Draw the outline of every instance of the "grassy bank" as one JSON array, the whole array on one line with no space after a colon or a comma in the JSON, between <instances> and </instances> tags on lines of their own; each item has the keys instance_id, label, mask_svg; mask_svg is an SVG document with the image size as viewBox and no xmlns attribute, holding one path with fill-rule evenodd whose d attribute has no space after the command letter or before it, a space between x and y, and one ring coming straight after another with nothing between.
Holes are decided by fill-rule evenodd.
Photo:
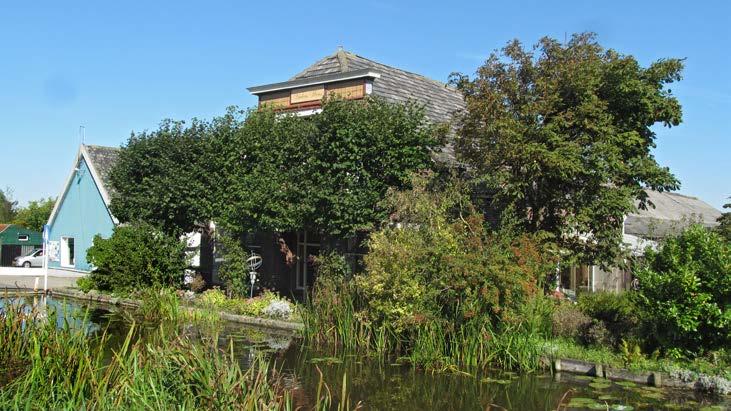
<instances>
[{"instance_id":1,"label":"grassy bank","mask_svg":"<svg viewBox=\"0 0 731 411\"><path fill-rule=\"evenodd\" d=\"M305 409L330 409L336 400L325 387L309 403L296 403L291 394L292 387L264 359L257 359L250 368L242 369L233 357L232 347L217 347L218 338L194 340L179 332L174 318L166 313L166 326L160 326L153 334L140 338L139 328L133 323L125 339L119 344L111 344L107 333L90 334L85 324L73 326L66 322L59 328L55 313L45 313L23 304L5 305L0 314L0 362L4 378L0 395L0 409L172 409L286 410L301 407ZM353 408L343 391L338 409Z\"/></svg>"}]
</instances>

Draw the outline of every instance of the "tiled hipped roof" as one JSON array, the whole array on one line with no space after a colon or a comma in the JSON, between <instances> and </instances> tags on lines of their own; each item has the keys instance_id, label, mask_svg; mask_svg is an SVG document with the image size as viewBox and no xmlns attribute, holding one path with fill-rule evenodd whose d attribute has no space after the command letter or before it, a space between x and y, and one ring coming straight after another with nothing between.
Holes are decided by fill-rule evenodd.
<instances>
[{"instance_id":1,"label":"tiled hipped roof","mask_svg":"<svg viewBox=\"0 0 731 411\"><path fill-rule=\"evenodd\" d=\"M465 107L463 97L459 91L442 83L420 75L382 64L343 50L340 50L334 54L320 60L295 76L290 80L296 80L336 73L346 73L350 71L365 69L372 69L380 74L380 78L374 80L373 87L373 95L382 97L391 102L402 103L411 100L425 105L426 114L430 121L437 123L449 122L455 112L462 111Z\"/></svg>"}]
</instances>

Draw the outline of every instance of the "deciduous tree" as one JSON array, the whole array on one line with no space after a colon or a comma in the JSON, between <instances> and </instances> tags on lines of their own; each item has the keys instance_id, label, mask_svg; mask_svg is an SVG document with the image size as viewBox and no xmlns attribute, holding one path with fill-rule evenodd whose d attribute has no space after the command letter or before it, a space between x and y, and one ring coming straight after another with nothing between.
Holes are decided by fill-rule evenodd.
<instances>
[{"instance_id":1,"label":"deciduous tree","mask_svg":"<svg viewBox=\"0 0 731 411\"><path fill-rule=\"evenodd\" d=\"M159 228L169 234L179 234L192 231L199 225L209 220L213 194L217 187L210 179L207 159L208 149L208 137L212 132L213 124L195 119L188 125L181 121L164 120L157 130L151 132L133 133L121 151L118 160L111 173L111 181L114 188L111 205L111 211L121 222L143 221Z\"/></svg>"},{"instance_id":2,"label":"deciduous tree","mask_svg":"<svg viewBox=\"0 0 731 411\"><path fill-rule=\"evenodd\" d=\"M468 110L458 118L457 155L493 190L495 206L514 210L524 229L531 232L546 231L554 233L563 246L585 261L612 263L620 253L621 229L624 216L635 209L637 200L642 208L647 205L644 189L667 190L677 189L680 184L668 169L659 165L652 154L656 136L653 125L677 126L681 121L681 106L667 85L681 79L683 63L680 59L662 59L643 67L635 58L600 46L592 33L575 34L566 44L546 37L529 50L516 40L491 55L473 78L458 74L452 75L452 81L464 94Z\"/></svg>"},{"instance_id":3,"label":"deciduous tree","mask_svg":"<svg viewBox=\"0 0 731 411\"><path fill-rule=\"evenodd\" d=\"M47 222L55 204L55 199L51 197L48 198L29 202L28 206L18 209L13 223L35 231L42 231L43 227Z\"/></svg>"},{"instance_id":4,"label":"deciduous tree","mask_svg":"<svg viewBox=\"0 0 731 411\"><path fill-rule=\"evenodd\" d=\"M719 234L724 237L727 241L731 242L731 211L722 214L718 219L719 225L716 229ZM726 209L731 209L731 203L728 203L723 206L725 210Z\"/></svg>"},{"instance_id":5,"label":"deciduous tree","mask_svg":"<svg viewBox=\"0 0 731 411\"><path fill-rule=\"evenodd\" d=\"M0 190L0 223L11 223L15 216L16 212L17 202L12 199L12 191L9 187L4 190Z\"/></svg>"}]
</instances>

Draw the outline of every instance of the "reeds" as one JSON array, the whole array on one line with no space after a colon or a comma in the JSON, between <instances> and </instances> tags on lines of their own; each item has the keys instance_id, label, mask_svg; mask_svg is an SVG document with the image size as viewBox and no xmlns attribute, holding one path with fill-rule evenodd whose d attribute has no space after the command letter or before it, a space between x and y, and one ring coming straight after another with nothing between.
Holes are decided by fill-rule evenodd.
<instances>
[{"instance_id":1,"label":"reeds","mask_svg":"<svg viewBox=\"0 0 731 411\"><path fill-rule=\"evenodd\" d=\"M249 369L241 369L233 354L233 347L218 349L215 337L208 343L191 339L166 327L161 327L155 337L140 339L136 324L132 324L125 338L115 350L110 348L107 333L91 337L83 328L71 327L66 321L58 328L55 313L44 315L32 308L21 304L4 306L0 312L0 358L4 367L12 366L13 373L0 392L0 409L22 409L26 410L55 409L132 410L142 409L159 410L177 409L181 410L206 409L250 410L329 409L335 406L344 410L353 408L344 392L340 394L340 401L325 388L311 403L295 404L289 390L267 359L257 358Z\"/></svg>"},{"instance_id":2,"label":"reeds","mask_svg":"<svg viewBox=\"0 0 731 411\"><path fill-rule=\"evenodd\" d=\"M541 348L546 337L540 296L526 305L513 321L495 324L488 318L475 318L460 324L454 324L442 319L424 321L403 332L397 333L387 324L375 324L367 320L367 307L359 307L358 294L351 284L336 284L316 291L315 298L307 304L303 311L305 341L308 345L321 347L326 344L337 356L339 351L379 357L384 360L395 358L421 368L439 371L458 371L477 372L490 368L523 371L533 371L540 367Z\"/></svg>"}]
</instances>

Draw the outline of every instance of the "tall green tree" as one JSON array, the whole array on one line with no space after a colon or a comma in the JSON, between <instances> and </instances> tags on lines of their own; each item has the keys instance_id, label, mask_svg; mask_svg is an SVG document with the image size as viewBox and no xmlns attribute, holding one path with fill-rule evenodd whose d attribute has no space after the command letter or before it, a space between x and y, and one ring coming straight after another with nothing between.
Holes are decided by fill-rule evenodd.
<instances>
[{"instance_id":1,"label":"tall green tree","mask_svg":"<svg viewBox=\"0 0 731 411\"><path fill-rule=\"evenodd\" d=\"M311 136L311 157L307 163L308 182L318 189L310 192L315 212L309 219L309 223L324 234L340 236L374 228L376 224L386 219L388 210L381 203L389 188L404 189L411 185L411 172L434 168L431 154L440 142L439 128L429 124L421 106L415 103L395 104L375 99L368 99L364 101L351 101L335 100L325 104L322 113L312 118L317 132Z\"/></svg>"},{"instance_id":2,"label":"tall green tree","mask_svg":"<svg viewBox=\"0 0 731 411\"><path fill-rule=\"evenodd\" d=\"M403 188L409 185L409 172L432 167L431 153L438 144L438 128L429 124L421 107L412 103L403 105L389 103L379 99L367 99L360 101L331 100L324 103L321 113L307 117L279 114L266 110L251 111L243 124L230 139L218 141L229 149L221 150L223 162L219 168L228 170L225 186L220 196L221 220L229 229L286 231L307 229L333 236L346 236L373 227L387 217L387 210L380 204L389 188Z\"/></svg>"},{"instance_id":3,"label":"tall green tree","mask_svg":"<svg viewBox=\"0 0 731 411\"><path fill-rule=\"evenodd\" d=\"M9 187L4 190L0 189L0 223L11 223L15 217L16 213L17 201L12 200L12 191Z\"/></svg>"},{"instance_id":4,"label":"tall green tree","mask_svg":"<svg viewBox=\"0 0 731 411\"><path fill-rule=\"evenodd\" d=\"M513 210L523 228L529 232L546 231L554 234L561 245L582 260L610 263L620 254L621 226L625 215L634 210L638 201L641 207L647 206L645 189L670 190L679 188L679 182L668 169L659 165L652 154L656 137L653 125L677 126L681 121L681 106L667 85L681 79L683 64L680 59L661 59L643 68L635 58L600 46L593 33L575 34L566 44L547 37L528 50L517 39L491 55L473 78L455 73L451 80L464 94L468 110L458 118L457 154L493 191L495 205L501 209Z\"/></svg>"},{"instance_id":5,"label":"tall green tree","mask_svg":"<svg viewBox=\"0 0 731 411\"><path fill-rule=\"evenodd\" d=\"M429 124L422 107L413 103L402 105L371 98L360 101L331 100L324 103L321 113L306 117L280 113L265 109L242 111L231 107L225 115L207 122L195 120L189 125L180 122L164 121L158 130L132 135L123 149L111 175L114 192L111 206L113 214L122 221L145 221L173 234L191 231L200 223L213 220L233 234L255 231L291 231L307 229L334 236L344 236L375 226L387 217L387 210L380 204L388 189L408 187L410 172L432 167L431 153L438 145L441 128Z\"/></svg>"},{"instance_id":6,"label":"tall green tree","mask_svg":"<svg viewBox=\"0 0 731 411\"><path fill-rule=\"evenodd\" d=\"M270 110L262 109L239 113L245 116L243 122L229 133L221 133L211 140L212 151L217 153L217 168L223 172L218 184L226 188L220 190L216 203L216 221L232 233L259 231L287 231L300 229L308 215L312 214L311 202L307 195L315 187L308 187L305 168L310 155L309 135L315 132L311 121L294 115L280 115Z\"/></svg>"},{"instance_id":7,"label":"tall green tree","mask_svg":"<svg viewBox=\"0 0 731 411\"><path fill-rule=\"evenodd\" d=\"M121 222L143 221L159 228L169 234L179 234L192 231L199 225L209 220L213 190L217 187L209 180L208 145L208 138L213 127L212 123L194 120L188 125L181 121L164 120L156 131L133 133L121 151L118 160L111 173L111 182L114 189L111 204L111 211Z\"/></svg>"},{"instance_id":8,"label":"tall green tree","mask_svg":"<svg viewBox=\"0 0 731 411\"><path fill-rule=\"evenodd\" d=\"M35 201L30 201L28 205L17 210L13 223L35 231L42 231L43 227L47 222L55 204L55 199L49 196L48 198Z\"/></svg>"},{"instance_id":9,"label":"tall green tree","mask_svg":"<svg viewBox=\"0 0 731 411\"><path fill-rule=\"evenodd\" d=\"M724 212L717 220L719 224L716 228L717 232L728 241L731 242L731 211L727 212ZM731 202L723 206L724 209L731 209Z\"/></svg>"}]
</instances>

